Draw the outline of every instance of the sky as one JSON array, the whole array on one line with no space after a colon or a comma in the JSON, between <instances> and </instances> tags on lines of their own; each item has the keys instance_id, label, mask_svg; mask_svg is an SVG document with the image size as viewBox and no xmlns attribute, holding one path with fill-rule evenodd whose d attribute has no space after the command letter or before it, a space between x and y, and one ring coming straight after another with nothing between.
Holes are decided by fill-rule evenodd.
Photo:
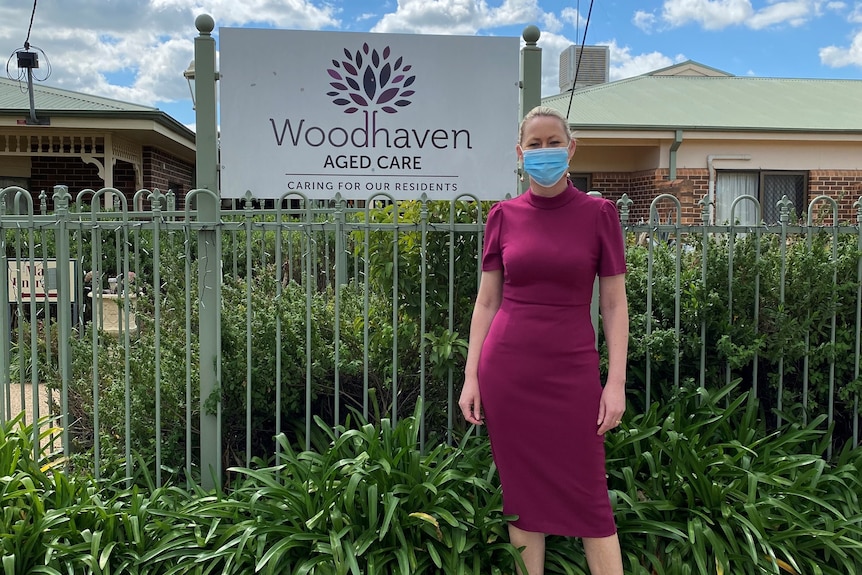
<instances>
[{"instance_id":1,"label":"sky","mask_svg":"<svg viewBox=\"0 0 862 575\"><path fill-rule=\"evenodd\" d=\"M194 130L195 117L189 87L182 74L192 59L196 16L205 12L215 18L217 41L219 27L265 28L390 33L443 34L520 37L526 25L537 25L541 32L543 97L558 94L559 53L574 44L609 46L611 82L690 60L739 76L806 78L862 79L862 0L593 0L505 0L0 0L0 51L6 58L6 77L19 78L16 54L29 41L32 51L39 52L40 66L34 77L41 84L158 108Z\"/></svg>"}]
</instances>

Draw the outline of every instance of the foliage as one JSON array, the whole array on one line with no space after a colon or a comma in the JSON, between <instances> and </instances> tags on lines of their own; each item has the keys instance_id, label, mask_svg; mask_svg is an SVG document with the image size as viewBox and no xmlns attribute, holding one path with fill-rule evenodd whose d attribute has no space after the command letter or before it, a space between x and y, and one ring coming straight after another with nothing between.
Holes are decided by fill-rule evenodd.
<instances>
[{"instance_id":1,"label":"foliage","mask_svg":"<svg viewBox=\"0 0 862 575\"><path fill-rule=\"evenodd\" d=\"M198 416L199 375L193 365L198 360L196 332L186 330L185 293L182 281L165 282L157 291L152 285L142 288L129 303L137 320L130 325L131 333L128 347L123 332L118 338L107 334L91 321L76 327L67 343L70 353L68 380L64 382L58 354L58 327L56 322L39 322L40 333L50 326L53 340L51 355L43 353L44 340L39 338L38 377L52 393L53 413L61 412L60 393L64 388L68 396L67 414L73 461L82 463L85 469L92 467L97 437L101 464L115 467L114 455L126 453L125 440L129 439L129 449L140 454L157 469L179 469L194 463L185 461L187 448L196 449L198 438L193 435L189 446L185 430ZM179 279L182 273L181 258L166 258L160 261L161 274ZM13 351L30 358L29 324L24 324ZM196 306L191 306L192 314L188 320L193 327L197 321ZM121 298L117 303L125 307L126 302ZM159 306L158 322L154 309Z\"/></svg>"},{"instance_id":2,"label":"foliage","mask_svg":"<svg viewBox=\"0 0 862 575\"><path fill-rule=\"evenodd\" d=\"M354 429L328 427L318 419L319 430L332 442L326 453L297 452L282 434L279 438L282 451L277 465L269 467L257 460L255 467L234 469L244 479L229 493L211 493L170 486L155 488L149 480L146 494L137 485L123 488L124 481L98 481L62 473L62 461L53 461L54 471L46 473L31 456L30 429L22 426L15 435L7 424L0 445L0 466L5 521L0 527L0 541L5 546L3 563L6 573L125 573L146 574L191 573L369 573L423 573L475 571L478 565L500 574L502 565L511 565L517 552L506 542L500 495L486 442L470 437L457 447L441 445L423 455L416 449L419 424L414 416L392 427L385 417L377 427L363 422Z\"/></svg>"},{"instance_id":3,"label":"foliage","mask_svg":"<svg viewBox=\"0 0 862 575\"><path fill-rule=\"evenodd\" d=\"M331 424L342 424L350 408L364 409L364 415L408 413L422 394L426 406L425 421L430 437L459 436L467 427L451 413L466 353L466 338L478 274L478 252L481 240L474 222L488 205L460 202L402 203L347 212L344 218L346 261L336 257L332 217L319 212L287 213L279 224L273 216L247 211L234 212L221 241L226 263L222 293L222 379L218 388L224 409L224 461L247 463L249 456L271 454L278 429L293 439L315 413ZM760 400L770 425L780 424L778 414L810 419L833 408L836 442L850 438L859 383L854 371L858 251L855 235L833 237L826 231L783 241L775 234L717 235L703 242L682 238L628 247L628 288L631 320L629 387L633 411L645 411L647 388L653 398L669 398L678 382L743 380ZM185 285L196 278L195 235L163 231L157 251L153 228L135 227L127 239L141 291L135 304L139 330L129 348L101 334L94 340L90 324L79 325L72 346L72 376L69 386L74 436L81 451L89 448L98 432L106 451L130 431L132 447L152 462L159 453L164 467L183 468L188 441L184 429L198 418L198 299ZM32 372L28 310L17 310L10 352L12 377L29 379ZM38 341L39 371L58 390L57 341L46 347L44 330ZM96 253L106 271L124 241L115 229L102 231ZM97 232L74 230L73 252L89 259ZM348 262L347 282L335 289L335 260ZM100 406L99 433L93 417L96 395ZM301 284L308 261L314 280ZM250 418L255 435L249 439L244 431ZM310 322L306 315L306 288L310 293ZM156 399L160 404L160 428L157 432ZM36 236L37 253L43 246L39 230ZM204 398L212 410L217 396ZM831 343L833 315L835 320L835 344ZM377 390L373 406L367 390ZM679 306L679 335L674 327ZM200 440L193 428L192 447ZM281 392L277 413L276 389Z\"/></svg>"},{"instance_id":4,"label":"foliage","mask_svg":"<svg viewBox=\"0 0 862 575\"><path fill-rule=\"evenodd\" d=\"M427 325L445 327L451 320L455 331L468 334L471 307L478 283L478 256L481 250L480 237L474 232L449 232L449 224L466 224L475 222L490 209L488 204L462 201L445 202L435 201L424 204L418 201L404 201L396 205L370 210L367 222L372 225L371 232L358 231L353 234L357 253L363 259L367 249L369 280L374 290L383 293L393 293L396 289L399 306L409 318L418 323L424 307ZM373 224L396 225L416 225L426 223L424 238L422 228L393 232L391 228L374 228ZM453 310L453 318L449 316L450 305ZM438 229L438 224L446 224L445 228Z\"/></svg>"},{"instance_id":5,"label":"foliage","mask_svg":"<svg viewBox=\"0 0 862 575\"><path fill-rule=\"evenodd\" d=\"M391 330L387 331L387 318L392 316L384 300L373 296L367 308L371 332L367 358L363 355L364 341L362 322L364 301L356 289L342 288L339 295L339 344L337 357L334 344L336 328L335 297L332 291L307 293L305 288L291 281L281 286L275 279L274 269L271 265L252 277L249 282L239 279L226 282L223 287L222 340L222 383L220 396L225 417L223 424L231 449L245 452L246 417L250 417L255 432L252 454L271 454L275 446L273 439L277 432L276 393L281 397L281 428L292 434L293 423L308 416L307 407L327 421L335 422L337 400L340 420L347 414L347 408L362 407L364 363L368 363L369 387L385 389L391 381ZM245 457L231 457L232 461L245 461Z\"/></svg>"},{"instance_id":6,"label":"foliage","mask_svg":"<svg viewBox=\"0 0 862 575\"><path fill-rule=\"evenodd\" d=\"M746 234L733 237L718 234L704 242L672 241L654 244L651 250L642 245L629 245L627 285L631 320L629 355L629 385L636 393L635 410L643 411L648 374L653 398L673 395L675 385L688 379L714 382L742 378L762 402L764 414L775 410L793 412L801 419L828 413L834 384L836 439L841 442L851 437L855 399L861 386L856 374L855 339L859 257L856 235L833 237L826 231L814 232L809 239L797 236L782 243L780 234Z\"/></svg>"},{"instance_id":7,"label":"foliage","mask_svg":"<svg viewBox=\"0 0 862 575\"><path fill-rule=\"evenodd\" d=\"M142 464L131 481L119 465L114 476L100 480L64 471L65 460L34 447L33 429L18 418L0 425L0 542L4 573L162 574L242 574L251 573L336 574L511 573L517 553L507 542L501 496L486 437L467 434L458 445L434 444L418 450L420 411L394 425L386 417L373 424L354 414L345 426L331 427L317 417L315 444L324 448L300 452L282 433L278 459L231 469L237 478L229 491L204 491L197 487L155 486ZM815 422L786 424L771 433L760 418L758 403L735 382L712 393L693 385L682 387L670 402L655 402L646 412L628 417L622 429L607 436L609 483L628 573L635 575L746 574L856 573L862 566L861 449L845 449L830 463L823 455L830 438ZM588 574L580 544L557 536L547 539L547 574ZM42 423L41 444L53 430Z\"/></svg>"},{"instance_id":8,"label":"foliage","mask_svg":"<svg viewBox=\"0 0 862 575\"><path fill-rule=\"evenodd\" d=\"M285 437L280 437L281 453L277 466L235 469L246 478L232 494L236 509L248 518L234 525L215 553L204 551L199 558L222 563L219 572L242 572L242 565L269 573L394 573L477 572L477 566L491 573L499 573L503 565L510 564L515 551L505 541L505 526L499 494L486 445L468 437L458 448L439 445L424 455L416 449L419 426L416 417L403 420L393 428L385 417L378 426L360 423L348 428L330 428L317 421L330 440L330 448L323 452L295 452ZM213 505L197 514L204 519L220 512L220 506Z\"/></svg>"},{"instance_id":9,"label":"foliage","mask_svg":"<svg viewBox=\"0 0 862 575\"><path fill-rule=\"evenodd\" d=\"M857 572L862 565L862 481L857 473L862 460L862 450L849 445L831 462L825 457L831 436L822 430L822 416L808 423L789 423L774 431L768 431L757 401L749 392L739 393L739 381L711 391L691 384L681 387L673 396L628 419L621 431L610 436L607 447L610 487L617 497L616 513L629 573L798 573L844 574Z\"/></svg>"}]
</instances>

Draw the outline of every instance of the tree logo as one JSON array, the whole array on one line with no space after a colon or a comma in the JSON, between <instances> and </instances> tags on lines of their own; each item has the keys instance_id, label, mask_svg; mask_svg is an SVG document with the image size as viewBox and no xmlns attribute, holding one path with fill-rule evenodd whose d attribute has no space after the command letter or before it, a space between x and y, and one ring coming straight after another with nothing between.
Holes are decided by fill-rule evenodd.
<instances>
[{"instance_id":1,"label":"tree logo","mask_svg":"<svg viewBox=\"0 0 862 575\"><path fill-rule=\"evenodd\" d=\"M333 80L330 85L334 90L326 93L333 98L333 103L343 108L344 113L352 114L362 109L378 107L386 113L393 114L412 103L409 98L416 92L408 88L415 82L416 76L408 74L412 66L403 64L403 57L398 57L394 63L390 63L391 50L387 45L380 54L376 49L372 50L366 42L361 49L352 54L346 47L344 51L345 59L340 61L336 59L332 60L333 68L328 68L327 72Z\"/></svg>"}]
</instances>

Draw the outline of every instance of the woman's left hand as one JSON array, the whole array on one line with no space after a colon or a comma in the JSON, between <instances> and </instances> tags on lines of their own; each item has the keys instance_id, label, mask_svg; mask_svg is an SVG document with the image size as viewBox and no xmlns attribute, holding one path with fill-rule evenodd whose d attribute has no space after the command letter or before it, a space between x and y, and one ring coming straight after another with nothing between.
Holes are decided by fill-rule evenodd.
<instances>
[{"instance_id":1,"label":"woman's left hand","mask_svg":"<svg viewBox=\"0 0 862 575\"><path fill-rule=\"evenodd\" d=\"M626 408L625 392L625 388L624 384L613 384L609 383L604 386L601 398L599 409L597 425L598 427L597 434L602 435L608 431L619 426Z\"/></svg>"}]
</instances>

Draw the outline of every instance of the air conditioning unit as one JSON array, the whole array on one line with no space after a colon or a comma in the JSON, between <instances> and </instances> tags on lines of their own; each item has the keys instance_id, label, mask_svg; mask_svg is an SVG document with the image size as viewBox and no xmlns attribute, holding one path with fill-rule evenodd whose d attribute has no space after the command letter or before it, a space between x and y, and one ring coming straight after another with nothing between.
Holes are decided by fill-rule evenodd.
<instances>
[{"instance_id":1,"label":"air conditioning unit","mask_svg":"<svg viewBox=\"0 0 862 575\"><path fill-rule=\"evenodd\" d=\"M571 45L560 54L559 67L559 85L561 93L593 85L609 82L609 46L583 46Z\"/></svg>"}]
</instances>

